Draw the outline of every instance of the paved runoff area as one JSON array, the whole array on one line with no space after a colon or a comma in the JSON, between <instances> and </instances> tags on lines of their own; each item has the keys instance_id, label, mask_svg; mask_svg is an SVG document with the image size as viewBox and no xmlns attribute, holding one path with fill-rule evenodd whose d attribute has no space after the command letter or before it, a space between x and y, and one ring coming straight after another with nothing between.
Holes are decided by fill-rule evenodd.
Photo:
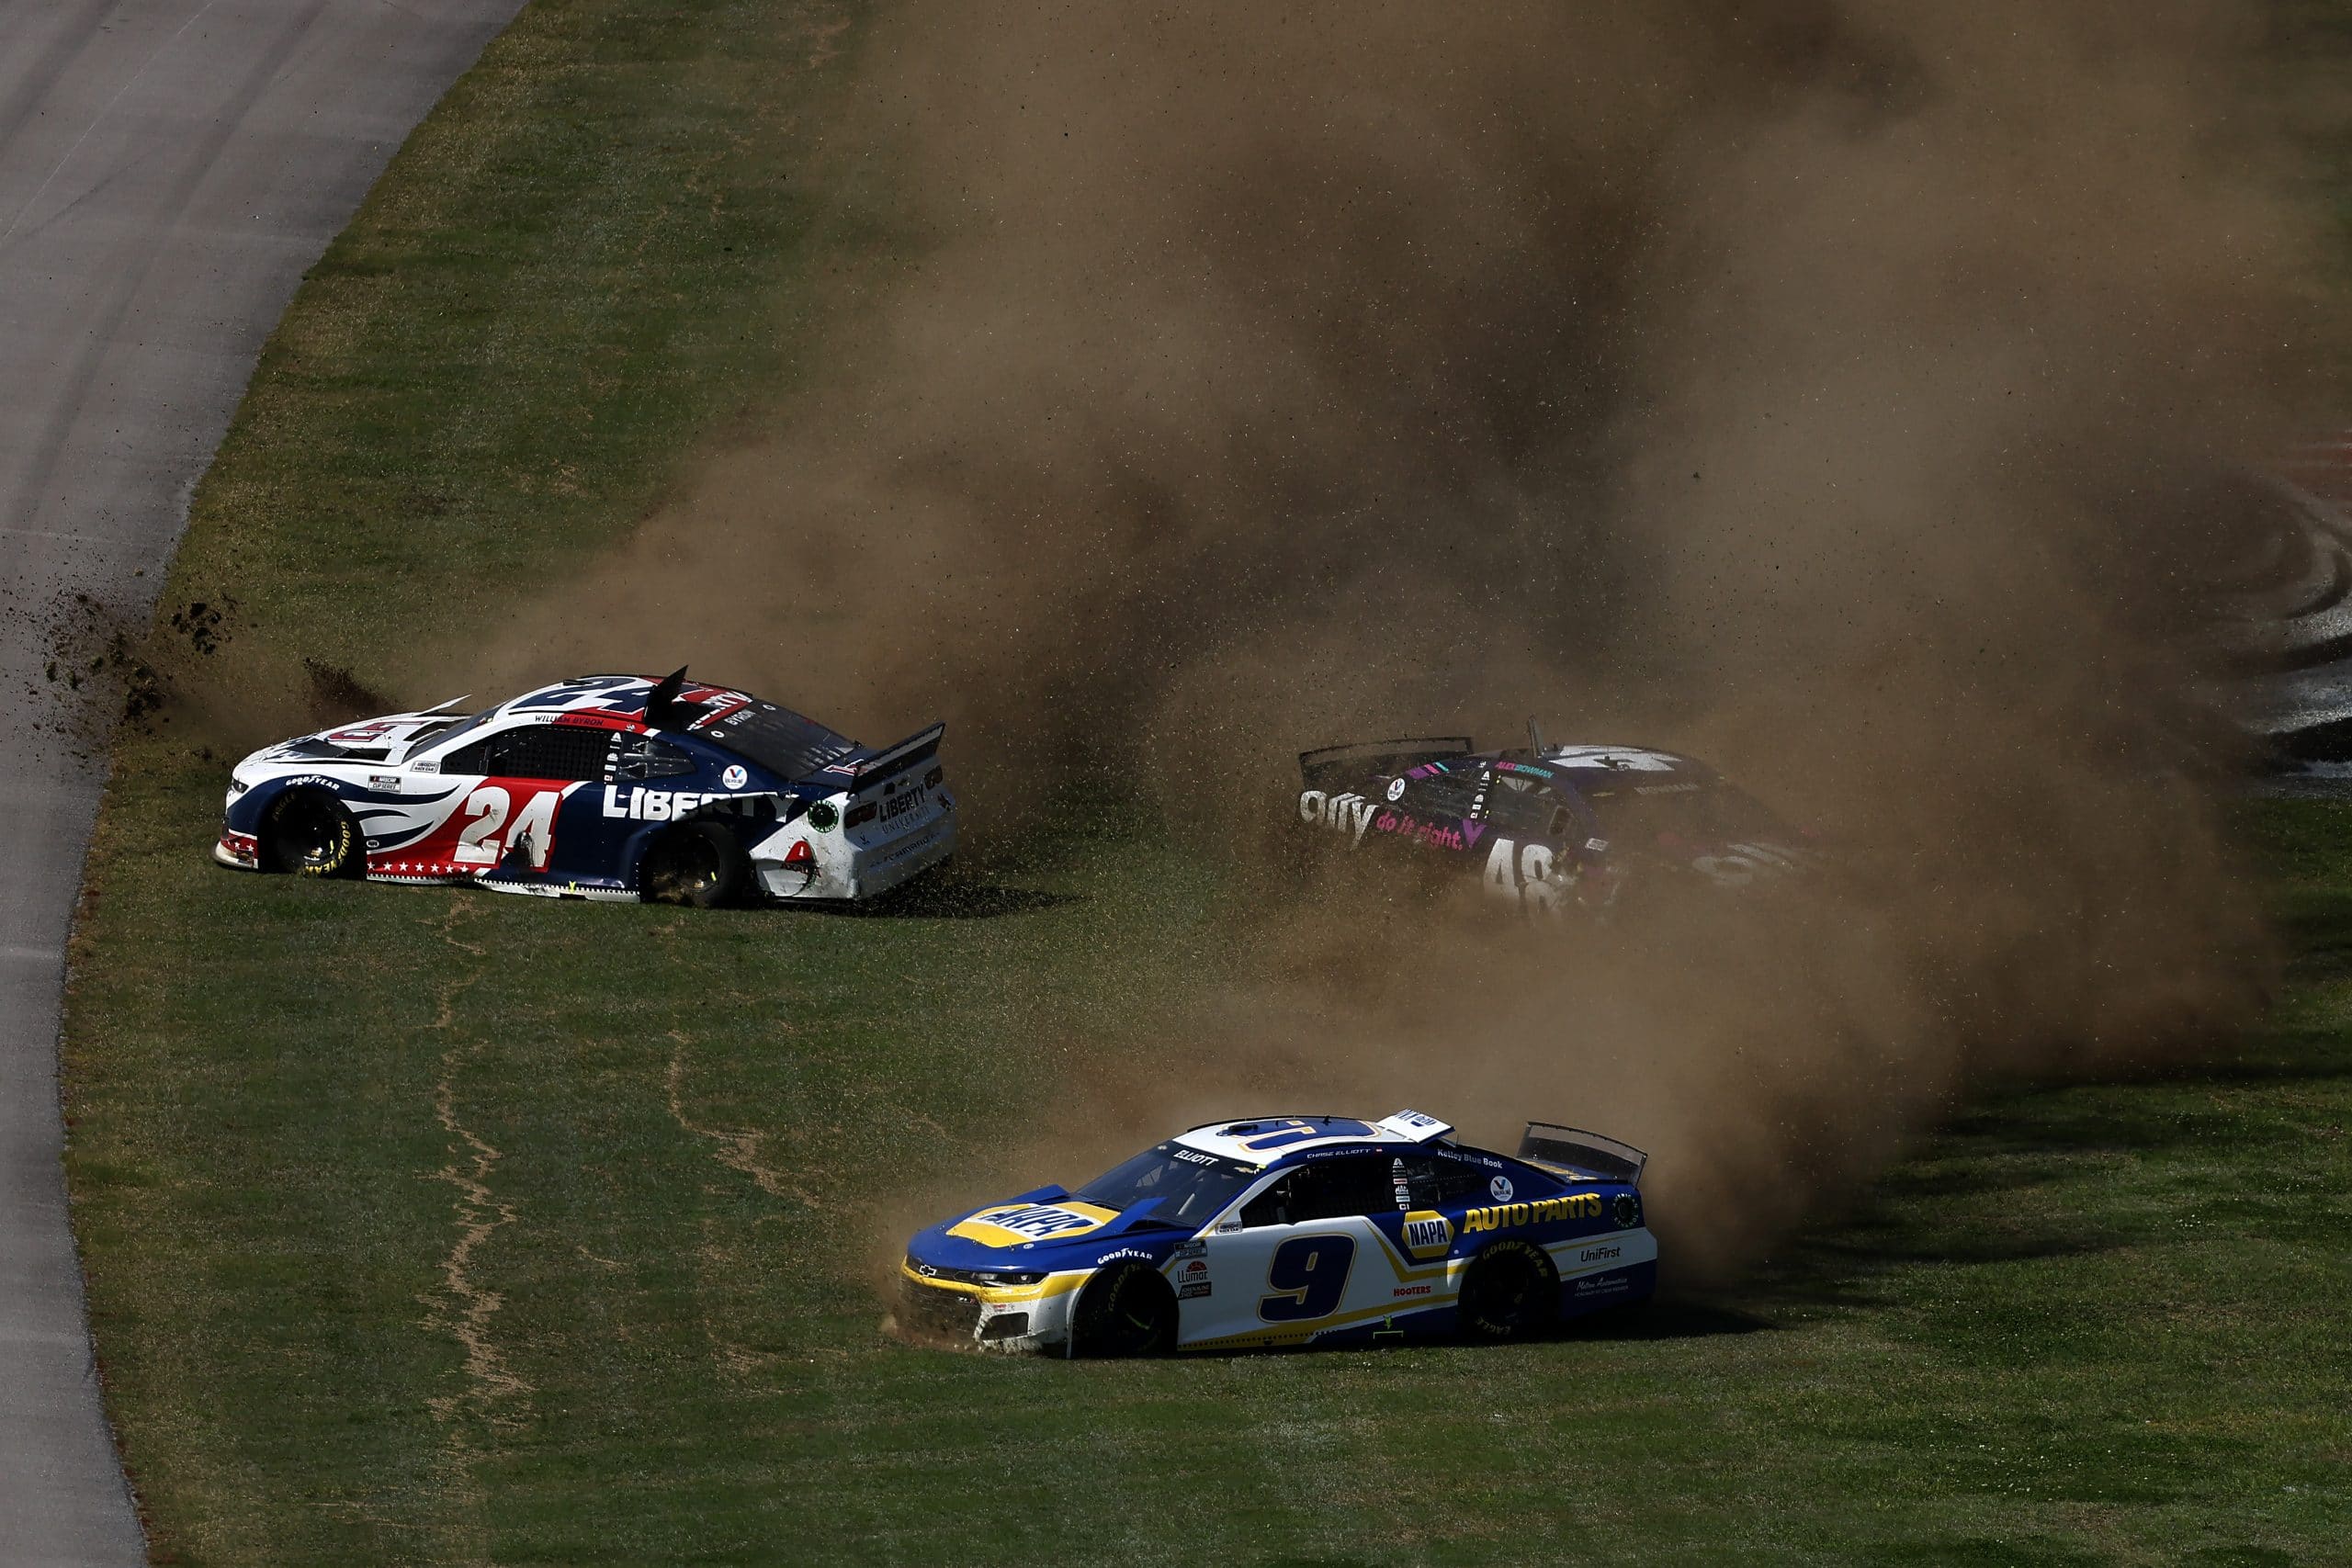
<instances>
[{"instance_id":1,"label":"paved runoff area","mask_svg":"<svg viewBox=\"0 0 2352 1568\"><path fill-rule=\"evenodd\" d=\"M184 519L187 494L218 444L263 343L298 284L415 123L520 6L508 0L0 0L0 600L7 612L0 627L0 1561L14 1567L143 1562L144 1541L102 1412L66 1207L56 1072L62 953L103 773L89 722L72 722L47 666L60 628L91 625L81 593L116 621L143 619Z\"/></svg>"}]
</instances>

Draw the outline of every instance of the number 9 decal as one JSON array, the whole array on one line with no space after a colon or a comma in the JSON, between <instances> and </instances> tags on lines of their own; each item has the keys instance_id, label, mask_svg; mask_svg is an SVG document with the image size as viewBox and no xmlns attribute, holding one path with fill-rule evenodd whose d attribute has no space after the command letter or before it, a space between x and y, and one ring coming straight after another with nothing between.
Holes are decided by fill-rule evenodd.
<instances>
[{"instance_id":1,"label":"number 9 decal","mask_svg":"<svg viewBox=\"0 0 2352 1568\"><path fill-rule=\"evenodd\" d=\"M1356 1250L1355 1238L1344 1234L1297 1236L1280 1244L1270 1258L1268 1281L1272 1292L1261 1298L1258 1314L1262 1321L1276 1323L1303 1321L1326 1316L1339 1305L1350 1275Z\"/></svg>"}]
</instances>

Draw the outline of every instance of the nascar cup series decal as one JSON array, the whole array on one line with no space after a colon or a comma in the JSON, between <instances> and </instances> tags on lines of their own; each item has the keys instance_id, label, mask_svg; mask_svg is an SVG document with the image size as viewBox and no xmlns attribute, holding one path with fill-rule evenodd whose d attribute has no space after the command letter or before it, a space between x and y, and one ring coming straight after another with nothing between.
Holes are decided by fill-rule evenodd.
<instances>
[{"instance_id":1,"label":"nascar cup series decal","mask_svg":"<svg viewBox=\"0 0 2352 1568\"><path fill-rule=\"evenodd\" d=\"M1042 1240L1069 1238L1098 1229L1115 1216L1117 1211L1082 1202L1066 1204L1022 1203L1001 1205L978 1212L956 1224L946 1234L997 1247L1006 1247Z\"/></svg>"}]
</instances>

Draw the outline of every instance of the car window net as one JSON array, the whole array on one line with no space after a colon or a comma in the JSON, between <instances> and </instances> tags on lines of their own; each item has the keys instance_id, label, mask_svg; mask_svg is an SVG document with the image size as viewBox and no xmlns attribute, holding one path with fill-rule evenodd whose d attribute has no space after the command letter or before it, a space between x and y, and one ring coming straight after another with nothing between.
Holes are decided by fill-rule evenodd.
<instances>
[{"instance_id":1,"label":"car window net","mask_svg":"<svg viewBox=\"0 0 2352 1568\"><path fill-rule=\"evenodd\" d=\"M603 780L613 737L610 731L576 727L537 726L502 731L463 746L444 757L441 771L447 773L577 781Z\"/></svg>"},{"instance_id":2,"label":"car window net","mask_svg":"<svg viewBox=\"0 0 2352 1568\"><path fill-rule=\"evenodd\" d=\"M605 766L614 736L609 730L557 725L528 729L493 742L493 756L499 760L498 772L511 776L571 781L598 781L605 777Z\"/></svg>"},{"instance_id":3,"label":"car window net","mask_svg":"<svg viewBox=\"0 0 2352 1568\"><path fill-rule=\"evenodd\" d=\"M1351 1156L1318 1160L1293 1170L1246 1205L1242 1218L1247 1225L1288 1224L1396 1212L1394 1156Z\"/></svg>"},{"instance_id":4,"label":"car window net","mask_svg":"<svg viewBox=\"0 0 2352 1568\"><path fill-rule=\"evenodd\" d=\"M1498 778L1487 800L1487 818L1501 831L1523 837L1566 838L1571 816L1557 795L1547 787L1503 775Z\"/></svg>"}]
</instances>

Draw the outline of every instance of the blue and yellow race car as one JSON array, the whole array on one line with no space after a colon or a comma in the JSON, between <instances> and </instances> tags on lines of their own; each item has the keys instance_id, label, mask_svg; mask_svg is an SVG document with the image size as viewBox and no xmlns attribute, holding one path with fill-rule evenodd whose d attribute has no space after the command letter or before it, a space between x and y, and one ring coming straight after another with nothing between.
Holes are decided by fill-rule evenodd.
<instances>
[{"instance_id":1,"label":"blue and yellow race car","mask_svg":"<svg viewBox=\"0 0 2352 1568\"><path fill-rule=\"evenodd\" d=\"M1638 1190L1645 1156L1619 1141L1548 1123L1531 1123L1514 1158L1458 1144L1450 1124L1408 1110L1372 1122L1340 1117L1275 1117L1204 1124L1145 1151L1075 1191L1049 1185L921 1231L901 1262L899 1325L915 1337L984 1348L1102 1356L1370 1341L1453 1333L1498 1341L1538 1332L1566 1317L1647 1300L1654 1291L1657 1252Z\"/></svg>"}]
</instances>

